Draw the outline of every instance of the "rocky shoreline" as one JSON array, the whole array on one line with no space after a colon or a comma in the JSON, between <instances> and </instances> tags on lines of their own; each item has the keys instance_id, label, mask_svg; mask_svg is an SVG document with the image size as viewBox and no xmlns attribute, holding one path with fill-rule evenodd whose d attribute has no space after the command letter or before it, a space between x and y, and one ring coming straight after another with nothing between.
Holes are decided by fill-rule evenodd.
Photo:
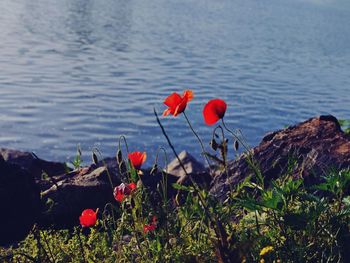
<instances>
[{"instance_id":1,"label":"rocky shoreline","mask_svg":"<svg viewBox=\"0 0 350 263\"><path fill-rule=\"evenodd\" d=\"M69 170L64 163L46 161L39 158L30 153L7 149L0 149L0 209L2 213L0 220L0 245L10 244L24 238L35 223L42 227L69 228L79 223L78 218L82 210L88 208L99 208L103 210L106 203L114 203L113 193L109 179L109 171L114 186L121 183L121 178L115 158L109 158L94 164L74 170ZM330 169L345 169L350 168L350 135L343 132L340 127L338 120L332 116L322 116L313 118L294 126L267 134L259 145L251 150L252 155L266 181L267 182L287 172L291 173L295 178L304 177L307 184L313 184L322 181L322 175ZM198 183L209 189L212 194L223 200L230 188L230 184L236 184L248 176L254 176L254 171L248 164L244 154L228 163L228 176L218 171L213 179L205 166L187 152L182 152L179 156L187 171ZM177 159L168 164L168 186L178 181L188 183ZM161 173L150 175L150 169L144 169L143 182L146 187L155 188L161 177ZM169 186L169 198L176 192ZM294 162L290 172L290 160Z\"/></svg>"}]
</instances>

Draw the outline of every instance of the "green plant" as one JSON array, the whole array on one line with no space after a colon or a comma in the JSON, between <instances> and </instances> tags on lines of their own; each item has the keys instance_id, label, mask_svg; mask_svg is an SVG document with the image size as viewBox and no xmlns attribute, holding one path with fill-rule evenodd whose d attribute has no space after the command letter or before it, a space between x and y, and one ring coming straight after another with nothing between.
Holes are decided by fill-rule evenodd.
<instances>
[{"instance_id":1,"label":"green plant","mask_svg":"<svg viewBox=\"0 0 350 263\"><path fill-rule=\"evenodd\" d=\"M225 133L229 133L233 140L233 149L237 151L239 146L243 147L246 160L255 173L235 185L230 185L230 190L224 201L220 201L205 188L201 187L186 170L179 157L176 150L155 110L155 116L172 152L179 161L189 182L188 184L177 183L169 185L166 170L168 159L166 150L159 147L151 171L142 171L141 166L146 158L146 152L130 152L125 137L120 137L116 158L123 183L115 187L108 171L109 181L114 192L115 202L106 204L101 211L88 209L84 210L80 219L82 227L76 227L72 230L55 230L41 229L35 226L27 238L16 247L0 248L0 262L7 262L253 262L349 262L350 240L349 220L350 216L350 170L333 171L321 176L323 182L312 186L305 186L303 178L294 178L292 172L296 163L291 154L288 171L267 183L239 130L230 130L223 119L226 109L226 103L219 99L212 100L205 106L204 115L206 123L213 125L219 120L223 121L214 128L211 143L212 153L205 149L204 144L195 130L185 112L187 104L193 97L193 92L185 91L183 95L173 93L165 101L168 108L164 113L176 116L183 113L186 122L198 141L205 159L211 171L215 170L229 177L227 158L230 145ZM161 176L156 187L149 187L144 184L144 176ZM82 165L80 147L73 164L77 169ZM95 164L99 163L100 152L94 148L92 158ZM160 169L160 153L164 153L164 168ZM169 196L169 188L177 193L174 197ZM122 152L122 142L124 142L126 154Z\"/></svg>"},{"instance_id":2,"label":"green plant","mask_svg":"<svg viewBox=\"0 0 350 263\"><path fill-rule=\"evenodd\" d=\"M341 127L346 134L350 134L350 120L346 120L342 119L344 120L338 120Z\"/></svg>"}]
</instances>

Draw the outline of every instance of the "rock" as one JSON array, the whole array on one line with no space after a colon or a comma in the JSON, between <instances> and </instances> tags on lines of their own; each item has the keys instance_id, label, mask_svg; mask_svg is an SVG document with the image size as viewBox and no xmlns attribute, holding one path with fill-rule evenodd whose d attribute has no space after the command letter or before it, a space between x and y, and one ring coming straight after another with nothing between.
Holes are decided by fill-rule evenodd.
<instances>
[{"instance_id":1,"label":"rock","mask_svg":"<svg viewBox=\"0 0 350 263\"><path fill-rule=\"evenodd\" d=\"M320 116L308 120L295 126L267 134L259 145L251 150L253 158L258 164L264 178L267 182L287 172L291 159L295 162L290 172L293 177L303 177L308 185L317 183L321 181L321 176L331 169L345 169L350 167L350 136L341 131L340 125L335 117L331 116ZM247 164L245 155L241 155L237 160L231 161L228 165L229 174L228 178L223 174L216 177L212 183L211 192L219 197L224 198L229 188L229 184L236 184L245 178L250 175L254 175L252 168Z\"/></svg>"},{"instance_id":2,"label":"rock","mask_svg":"<svg viewBox=\"0 0 350 263\"><path fill-rule=\"evenodd\" d=\"M40 193L36 186L32 175L17 165L5 162L0 154L0 209L1 213L0 222L0 245L6 245L20 240L26 237L37 218L40 208Z\"/></svg>"},{"instance_id":3,"label":"rock","mask_svg":"<svg viewBox=\"0 0 350 263\"><path fill-rule=\"evenodd\" d=\"M185 168L187 173L190 174L200 173L206 171L206 170L203 164L198 161L190 154L186 151L182 151L178 156ZM186 173L185 172L181 166L180 163L177 158L175 158L168 164L166 169L167 173L177 177L179 178L184 177Z\"/></svg>"},{"instance_id":4,"label":"rock","mask_svg":"<svg viewBox=\"0 0 350 263\"><path fill-rule=\"evenodd\" d=\"M47 210L42 215L39 221L39 225L46 227L52 226L56 228L67 228L79 224L79 216L83 210L89 208L94 209L99 208L102 212L105 205L110 202L112 203L116 202L113 196L113 188L110 183L106 167L96 167L93 165L66 174L51 178L55 180L55 182L51 187L42 193L42 198L47 204ZM120 180L115 176L111 176L113 186L120 184Z\"/></svg>"},{"instance_id":5,"label":"rock","mask_svg":"<svg viewBox=\"0 0 350 263\"><path fill-rule=\"evenodd\" d=\"M16 164L25 169L31 174L33 175L35 179L40 180L43 172L47 173L50 176L54 176L66 173L68 169L64 163L55 162L51 162L43 160L28 152L24 152L5 148L0 148L0 156L2 156L5 161L14 164Z\"/></svg>"},{"instance_id":6,"label":"rock","mask_svg":"<svg viewBox=\"0 0 350 263\"><path fill-rule=\"evenodd\" d=\"M109 172L112 175L110 176L115 176L120 177L119 172L119 167L116 158L108 157L98 162L98 166L101 167L101 166L105 166L107 167Z\"/></svg>"},{"instance_id":7,"label":"rock","mask_svg":"<svg viewBox=\"0 0 350 263\"><path fill-rule=\"evenodd\" d=\"M178 156L184 166L186 170L187 174L191 175L192 179L203 188L208 188L211 182L212 178L208 171L202 163L198 161L190 154L186 151L182 151ZM179 160L175 157L168 165L166 170L170 176L174 176L178 178L177 183L184 184L191 184L190 179L187 177L185 172L181 166Z\"/></svg>"},{"instance_id":8,"label":"rock","mask_svg":"<svg viewBox=\"0 0 350 263\"><path fill-rule=\"evenodd\" d=\"M191 185L192 183L190 179L186 174L177 158L174 158L167 166L163 173L160 171L153 175L148 175L150 171L146 170L144 171L146 175L143 180L144 185L149 189L155 190L155 186L160 184L164 175L167 175L167 180L166 178L167 186L167 195L168 199L173 199L180 192L171 186L175 183L186 185ZM212 178L202 163L198 162L195 158L186 151L182 151L179 155L180 160L184 166L187 172L197 184L201 187L205 189L209 189L210 183ZM151 201L155 203L160 201L155 198Z\"/></svg>"}]
</instances>

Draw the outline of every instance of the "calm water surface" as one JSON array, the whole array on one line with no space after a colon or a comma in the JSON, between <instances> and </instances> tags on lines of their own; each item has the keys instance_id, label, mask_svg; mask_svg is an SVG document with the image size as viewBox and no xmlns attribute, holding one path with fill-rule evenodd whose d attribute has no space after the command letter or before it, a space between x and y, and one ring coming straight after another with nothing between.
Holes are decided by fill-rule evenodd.
<instances>
[{"instance_id":1,"label":"calm water surface","mask_svg":"<svg viewBox=\"0 0 350 263\"><path fill-rule=\"evenodd\" d=\"M201 135L208 140L211 129L203 124L201 112L206 100L216 97L224 98L229 105L226 117L230 127L240 127L251 145L257 144L265 133L319 114L332 114L340 118L350 118L350 2L346 0L138 0L0 0L0 146L34 151L40 156L48 159L61 160L71 159L76 151L76 145L80 144L87 157L92 147L97 146L107 157L115 154L118 135L126 134L132 150L145 150L152 152L160 145L166 145L153 115L153 106L161 113L164 109L162 101L170 92L192 89L196 97L186 111ZM185 125L183 117L164 119L164 124L178 149L185 149L195 153L199 152L196 142Z\"/></svg>"}]
</instances>

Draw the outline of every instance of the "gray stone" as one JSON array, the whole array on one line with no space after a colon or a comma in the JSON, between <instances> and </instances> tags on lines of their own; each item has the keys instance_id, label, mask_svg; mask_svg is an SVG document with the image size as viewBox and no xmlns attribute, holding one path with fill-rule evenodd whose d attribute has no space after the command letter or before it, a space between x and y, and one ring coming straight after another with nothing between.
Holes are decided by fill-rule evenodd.
<instances>
[{"instance_id":1,"label":"gray stone","mask_svg":"<svg viewBox=\"0 0 350 263\"><path fill-rule=\"evenodd\" d=\"M15 150L12 149L0 148L0 154L6 162L18 165L24 169L26 169L29 173L33 175L35 179L40 180L43 172L47 173L50 176L54 176L66 173L67 171L66 165L63 163L46 161L39 158L32 154L32 153Z\"/></svg>"},{"instance_id":2,"label":"gray stone","mask_svg":"<svg viewBox=\"0 0 350 263\"><path fill-rule=\"evenodd\" d=\"M110 202L115 202L113 195L113 188L109 179L106 167L99 167L94 170L95 166L90 166L72 172L62 176L54 177L55 183L41 194L44 201L48 203L47 210L43 212L39 222L41 226L53 226L59 228L71 227L71 226L79 224L79 216L83 210L89 208L94 209L99 208L102 212L105 205ZM115 175L111 178L113 186L115 186L121 182Z\"/></svg>"},{"instance_id":3,"label":"gray stone","mask_svg":"<svg viewBox=\"0 0 350 263\"><path fill-rule=\"evenodd\" d=\"M193 156L186 151L182 151L178 156L185 168L187 173L190 174L201 173L206 171L206 170L203 164L195 159ZM177 158L174 158L168 165L166 170L168 174L170 174L180 178L185 176L185 172L181 166L180 163Z\"/></svg>"}]
</instances>

